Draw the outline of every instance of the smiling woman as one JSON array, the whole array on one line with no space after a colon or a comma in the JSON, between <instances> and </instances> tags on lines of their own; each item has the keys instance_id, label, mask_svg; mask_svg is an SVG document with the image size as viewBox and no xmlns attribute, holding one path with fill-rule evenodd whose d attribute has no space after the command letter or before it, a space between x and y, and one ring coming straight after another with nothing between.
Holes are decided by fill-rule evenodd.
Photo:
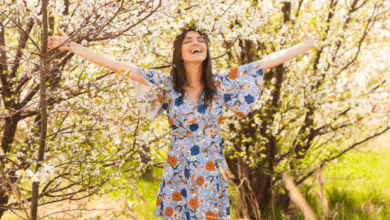
<instances>
[{"instance_id":1,"label":"smiling woman","mask_svg":"<svg viewBox=\"0 0 390 220\"><path fill-rule=\"evenodd\" d=\"M221 219L230 219L229 197L227 188L226 167L223 152L222 138L219 132L223 117L222 113L224 108L227 107L236 112L238 116L243 117L252 109L261 92L263 72L259 61L213 75L212 72L210 52L204 36L201 32L190 29L180 34L174 42L173 65L171 76L152 70L137 69L142 77L157 88L163 85L165 89L155 96L161 97L161 104L156 110L158 115L166 110L168 116L171 138L166 164L158 193L155 215L167 219Z\"/></svg>"},{"instance_id":2,"label":"smiling woman","mask_svg":"<svg viewBox=\"0 0 390 220\"><path fill-rule=\"evenodd\" d=\"M305 42L288 49L283 50L257 61L231 69L225 70L213 75L212 71L211 60L207 39L201 32L193 29L183 31L176 39L174 43L173 60L173 67L169 76L153 69L143 69L121 62L106 58L73 42L67 42L67 37L64 33L62 38L50 37L50 47L58 47L62 50L69 50L91 61L113 70L119 73L128 72L127 76L135 81L135 91L140 99L147 103L158 103L144 112L148 119L153 119L166 110L168 118L171 140L162 178L159 188L156 205L155 216L176 220L187 219L230 219L229 197L227 188L226 169L220 127L222 122L224 109L229 108L241 118L246 116L254 107L261 94L263 82L263 70L268 69L294 57L312 48L318 48L313 39L306 34L307 38Z\"/></svg>"}]
</instances>

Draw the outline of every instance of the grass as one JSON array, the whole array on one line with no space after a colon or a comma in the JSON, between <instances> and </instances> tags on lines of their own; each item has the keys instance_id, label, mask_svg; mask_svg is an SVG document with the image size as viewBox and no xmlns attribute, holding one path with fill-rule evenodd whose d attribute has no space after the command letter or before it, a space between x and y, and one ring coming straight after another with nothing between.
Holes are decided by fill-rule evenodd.
<instances>
[{"instance_id":1,"label":"grass","mask_svg":"<svg viewBox=\"0 0 390 220\"><path fill-rule=\"evenodd\" d=\"M382 220L390 219L390 159L390 147L387 143L390 138L390 134L373 140L353 151L341 157L338 161L332 162L325 167L322 172L325 179L324 190L325 196L328 201L329 207L331 211L331 219L384 219ZM302 188L306 198L309 202L316 212L317 218L321 217L321 205L316 195L318 188L314 183L315 187L309 188L315 178L311 178L306 182L306 186ZM297 219L303 219L301 213Z\"/></svg>"},{"instance_id":2,"label":"grass","mask_svg":"<svg viewBox=\"0 0 390 220\"><path fill-rule=\"evenodd\" d=\"M326 194L329 201L329 207L339 213L343 213L346 219L390 219L390 159L390 148L385 136L369 142L351 153L347 154L337 162L332 164L324 169L323 173L327 181Z\"/></svg>"},{"instance_id":3,"label":"grass","mask_svg":"<svg viewBox=\"0 0 390 220\"><path fill-rule=\"evenodd\" d=\"M159 168L153 168L152 170L154 178L152 179L144 179L142 178L138 180L135 184L136 186L140 191L145 199L147 203L146 205L144 202L135 202L130 199L129 202L131 202L131 205L130 205L133 210L138 210L137 215L138 213L139 219L161 219L154 216L156 201L157 195L159 188L160 181L163 173L163 169ZM133 198L137 196L136 192L135 191L130 189L130 197L128 198Z\"/></svg>"}]
</instances>

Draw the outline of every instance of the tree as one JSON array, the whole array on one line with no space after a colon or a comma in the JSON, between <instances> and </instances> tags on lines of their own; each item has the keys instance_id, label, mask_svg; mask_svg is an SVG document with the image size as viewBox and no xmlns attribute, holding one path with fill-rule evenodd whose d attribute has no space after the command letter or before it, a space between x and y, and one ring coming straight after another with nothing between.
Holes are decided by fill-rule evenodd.
<instances>
[{"instance_id":1,"label":"tree","mask_svg":"<svg viewBox=\"0 0 390 220\"><path fill-rule=\"evenodd\" d=\"M39 100L40 83L38 79L38 73L44 65L40 62L42 35L42 22L40 1L5 1L0 4L0 78L1 82L0 89L2 104L0 115L1 144L0 157L1 164L0 217L8 210L14 211L26 206L32 199L31 184L39 182L39 205L68 200L78 200L89 196L102 194L125 186L122 174L127 172L129 177L139 176L147 165L141 161L140 155L144 150L139 146L148 145L154 151L162 143L166 142L166 136L159 126L149 128L136 109L132 85L129 81L75 57L72 53L53 50L49 51L46 58L47 88L46 99L48 110L48 126L46 146L43 161L37 161L41 116ZM49 16L49 31L51 36L57 27L62 27L73 40L99 49L136 32L141 23L159 13L162 8L168 6L159 1L142 2L138 1L68 1L58 0L49 2L48 12ZM127 52L125 46L110 46L111 51ZM113 186L104 184L121 179L121 184ZM15 202L9 203L10 195L21 198ZM21 218L29 217L26 211L24 215L19 213ZM155 163L156 159L152 157L151 163Z\"/></svg>"},{"instance_id":2,"label":"tree","mask_svg":"<svg viewBox=\"0 0 390 220\"><path fill-rule=\"evenodd\" d=\"M272 186L281 186L281 172L287 172L294 176L296 184L300 184L314 173L316 163L322 167L328 162L338 158L355 147L389 130L389 126L386 122L389 111L389 91L388 76L381 62L381 68L371 65L370 73L366 72L365 61L378 59L377 55L373 53L372 45L380 44L383 39L374 37L379 32L375 25L382 23L389 11L389 5L384 1L341 1L332 0L316 2L285 2L278 7L279 12L263 27L258 30L270 34L268 43L245 40L239 40L239 51L229 55L240 63L246 63L270 53L295 44L300 37L294 30L308 29L318 34L323 44L321 50L309 53L292 61L279 66L265 74L263 94L261 98L260 107L238 123L227 122L226 130L229 134L227 143L230 147L226 160L238 186L242 185L240 192L241 198L245 198L243 207L248 207L252 219L255 215L255 207L250 204L256 201L264 215L271 212L272 203L286 211L290 201L286 192L280 188L274 192L275 202L272 198ZM371 121L376 116L377 120Z\"/></svg>"}]
</instances>

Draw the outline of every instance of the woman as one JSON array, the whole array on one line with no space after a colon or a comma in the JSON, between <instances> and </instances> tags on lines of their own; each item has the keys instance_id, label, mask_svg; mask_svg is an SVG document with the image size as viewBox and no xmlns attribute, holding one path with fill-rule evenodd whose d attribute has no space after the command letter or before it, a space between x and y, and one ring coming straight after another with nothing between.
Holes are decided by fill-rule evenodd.
<instances>
[{"instance_id":1,"label":"woman","mask_svg":"<svg viewBox=\"0 0 390 220\"><path fill-rule=\"evenodd\" d=\"M211 60L208 43L200 31L188 29L178 36L174 42L173 67L169 76L152 69L142 69L123 62L108 59L74 42L66 41L68 37L61 31L62 37L49 37L49 48L59 47L60 50L68 50L90 61L110 69L118 73L124 73L135 82L137 96L144 104L141 110L149 109L143 113L151 120L166 109L167 111L171 136L171 141L157 199L155 216L167 219L230 219L230 211L227 187L226 170L221 136L219 130L223 118L222 114L224 107L228 107L240 117L244 117L253 108L261 93L263 72L297 56L313 48L319 49L314 39L306 33L306 41L293 47L272 54L259 61L254 62L212 75ZM156 105L147 105L154 100L158 101ZM148 91L155 95L145 96Z\"/></svg>"}]
</instances>

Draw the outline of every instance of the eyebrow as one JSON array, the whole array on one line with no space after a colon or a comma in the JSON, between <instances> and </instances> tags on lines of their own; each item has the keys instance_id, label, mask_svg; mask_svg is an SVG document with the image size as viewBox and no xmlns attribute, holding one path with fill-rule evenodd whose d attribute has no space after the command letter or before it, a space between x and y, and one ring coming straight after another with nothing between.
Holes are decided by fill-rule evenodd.
<instances>
[{"instance_id":1,"label":"eyebrow","mask_svg":"<svg viewBox=\"0 0 390 220\"><path fill-rule=\"evenodd\" d=\"M185 39L192 39L192 37L185 37ZM203 37L201 36L196 37L198 38L202 38L203 40Z\"/></svg>"}]
</instances>

